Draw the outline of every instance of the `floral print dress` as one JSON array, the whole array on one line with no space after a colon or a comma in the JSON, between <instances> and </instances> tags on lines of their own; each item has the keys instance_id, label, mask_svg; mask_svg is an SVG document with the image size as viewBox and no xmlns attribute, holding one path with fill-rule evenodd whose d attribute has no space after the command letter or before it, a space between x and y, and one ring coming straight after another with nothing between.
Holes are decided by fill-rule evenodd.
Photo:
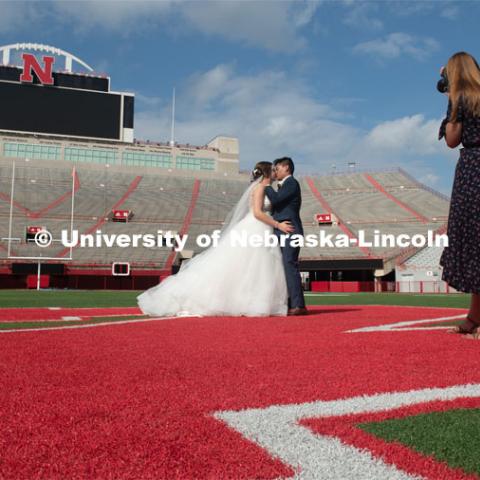
<instances>
[{"instance_id":1,"label":"floral print dress","mask_svg":"<svg viewBox=\"0 0 480 480\"><path fill-rule=\"evenodd\" d=\"M458 108L457 121L462 123L462 131L460 155L456 167L449 211L447 232L449 244L443 251L440 262L443 268L442 279L452 287L459 291L467 293L480 293L480 117L476 116L469 112L464 102L460 98ZM439 140L445 136L446 126L450 118L452 107L450 100L446 117L442 122L439 133Z\"/></svg>"}]
</instances>

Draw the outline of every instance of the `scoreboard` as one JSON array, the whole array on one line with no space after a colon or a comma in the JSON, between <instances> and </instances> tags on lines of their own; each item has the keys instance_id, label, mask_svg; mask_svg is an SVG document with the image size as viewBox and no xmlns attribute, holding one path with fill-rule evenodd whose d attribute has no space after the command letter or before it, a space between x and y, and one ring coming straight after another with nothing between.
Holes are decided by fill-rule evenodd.
<instances>
[{"instance_id":1,"label":"scoreboard","mask_svg":"<svg viewBox=\"0 0 480 480\"><path fill-rule=\"evenodd\" d=\"M49 71L32 56L26 56L23 68L15 66L0 65L0 127L2 131L52 135L129 142L133 142L134 104L134 95L129 93L115 92L110 91L110 81L108 77ZM49 57L43 57L44 65L49 65L44 61Z\"/></svg>"}]
</instances>

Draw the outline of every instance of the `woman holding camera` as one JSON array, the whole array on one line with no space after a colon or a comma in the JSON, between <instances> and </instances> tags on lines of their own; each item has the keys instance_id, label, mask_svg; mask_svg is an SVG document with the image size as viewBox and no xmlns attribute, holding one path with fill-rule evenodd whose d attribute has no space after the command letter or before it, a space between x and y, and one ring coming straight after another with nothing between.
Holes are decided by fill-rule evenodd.
<instances>
[{"instance_id":1,"label":"woman holding camera","mask_svg":"<svg viewBox=\"0 0 480 480\"><path fill-rule=\"evenodd\" d=\"M473 338L480 338L480 181L480 69L475 59L466 52L458 52L451 57L441 73L442 79L439 83L439 90L444 91L449 97L447 114L440 127L439 139L444 137L448 147L455 148L461 143L460 156L456 166L449 213L447 230L449 246L444 249L440 262L443 267L442 279L459 291L471 294L471 303L467 317L453 332L461 334L469 334Z\"/></svg>"}]
</instances>

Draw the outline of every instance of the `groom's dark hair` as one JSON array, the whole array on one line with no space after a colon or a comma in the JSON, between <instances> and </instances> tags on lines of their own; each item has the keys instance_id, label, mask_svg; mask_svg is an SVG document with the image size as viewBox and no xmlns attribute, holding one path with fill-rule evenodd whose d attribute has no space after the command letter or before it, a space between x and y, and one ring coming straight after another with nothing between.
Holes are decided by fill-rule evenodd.
<instances>
[{"instance_id":1,"label":"groom's dark hair","mask_svg":"<svg viewBox=\"0 0 480 480\"><path fill-rule=\"evenodd\" d=\"M274 166L275 166L279 164L284 165L288 165L289 170L290 174L293 174L294 172L294 165L293 160L289 157L282 157L277 159L273 161Z\"/></svg>"}]
</instances>

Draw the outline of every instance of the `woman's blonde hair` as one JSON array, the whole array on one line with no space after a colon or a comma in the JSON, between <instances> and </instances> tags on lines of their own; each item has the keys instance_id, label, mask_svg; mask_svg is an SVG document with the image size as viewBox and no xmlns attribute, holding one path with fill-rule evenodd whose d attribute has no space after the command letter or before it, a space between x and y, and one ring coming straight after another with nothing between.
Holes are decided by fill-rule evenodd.
<instances>
[{"instance_id":1,"label":"woman's blonde hair","mask_svg":"<svg viewBox=\"0 0 480 480\"><path fill-rule=\"evenodd\" d=\"M457 119L459 100L461 96L465 106L474 116L480 116L480 69L474 57L465 52L458 52L450 57L446 66L446 70L449 86L449 97L452 103L452 111L450 120L455 122Z\"/></svg>"}]
</instances>

